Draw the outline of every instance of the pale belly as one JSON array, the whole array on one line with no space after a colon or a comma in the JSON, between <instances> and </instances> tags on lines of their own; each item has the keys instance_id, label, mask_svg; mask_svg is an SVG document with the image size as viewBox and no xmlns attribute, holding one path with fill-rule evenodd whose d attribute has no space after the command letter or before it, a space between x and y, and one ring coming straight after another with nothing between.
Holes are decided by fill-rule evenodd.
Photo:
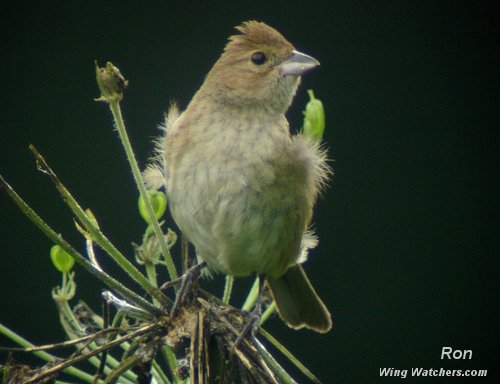
<instances>
[{"instance_id":1,"label":"pale belly","mask_svg":"<svg viewBox=\"0 0 500 384\"><path fill-rule=\"evenodd\" d=\"M281 276L289 265L294 264L299 255L301 240L306 227L307 205L304 188L300 184L301 177L289 162L278 159L271 161L232 165L232 161L216 161L222 165L217 166L213 163L203 162L194 167L187 161L179 164L168 183L169 203L173 218L186 236L194 245L200 258L207 261L210 268L226 274L241 276L257 273L261 273L275 277Z\"/></svg>"}]
</instances>

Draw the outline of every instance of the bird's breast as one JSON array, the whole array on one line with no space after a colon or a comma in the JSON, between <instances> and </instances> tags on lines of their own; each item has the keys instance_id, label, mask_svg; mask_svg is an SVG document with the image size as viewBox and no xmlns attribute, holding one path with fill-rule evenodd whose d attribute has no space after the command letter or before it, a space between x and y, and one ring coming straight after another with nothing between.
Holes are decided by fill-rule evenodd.
<instances>
[{"instance_id":1,"label":"bird's breast","mask_svg":"<svg viewBox=\"0 0 500 384\"><path fill-rule=\"evenodd\" d=\"M190 141L169 168L168 189L172 214L179 227L194 244L202 258L206 259L214 268L230 274L245 275L254 272L273 273L285 269L298 252L301 237L305 226L306 208L301 176L289 154L291 142L285 121L275 125L251 118L245 119L240 117L237 121L226 119L208 124L208 128L190 127Z\"/></svg>"}]
</instances>

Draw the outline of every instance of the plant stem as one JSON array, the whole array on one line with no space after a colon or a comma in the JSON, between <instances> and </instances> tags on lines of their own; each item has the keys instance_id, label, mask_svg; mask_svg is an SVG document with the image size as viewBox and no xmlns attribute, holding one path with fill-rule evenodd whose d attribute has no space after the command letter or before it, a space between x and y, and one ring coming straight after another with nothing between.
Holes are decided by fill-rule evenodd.
<instances>
[{"instance_id":1,"label":"plant stem","mask_svg":"<svg viewBox=\"0 0 500 384\"><path fill-rule=\"evenodd\" d=\"M4 188L11 198L25 215L52 241L60 246L73 257L82 267L95 276L128 300L151 313L158 315L164 313L134 292L127 288L118 281L96 267L77 251L49 226L38 215L13 189L0 175L0 186Z\"/></svg>"},{"instance_id":2,"label":"plant stem","mask_svg":"<svg viewBox=\"0 0 500 384\"><path fill-rule=\"evenodd\" d=\"M262 357L266 362L273 370L273 372L277 374L284 384L298 384L284 369L274 358L256 338L255 341L255 346L259 352Z\"/></svg>"},{"instance_id":3,"label":"plant stem","mask_svg":"<svg viewBox=\"0 0 500 384\"><path fill-rule=\"evenodd\" d=\"M276 309L276 303L274 300L266 309L262 315L259 324L262 325Z\"/></svg>"},{"instance_id":4,"label":"plant stem","mask_svg":"<svg viewBox=\"0 0 500 384\"><path fill-rule=\"evenodd\" d=\"M71 309L67 300L63 300L60 298L56 298L53 296L60 314L60 318L61 324L66 334L70 340L74 339L76 335L85 333L72 310ZM104 369L104 373L109 373L114 368L116 367L121 363L109 354L106 355L106 365ZM86 348L89 352L99 347L95 342L87 343L82 342L75 345L82 353ZM126 377L122 377L123 384L131 384L136 381L137 376L131 371L125 373ZM96 356L93 356L89 358L88 362L97 368L100 367L101 359Z\"/></svg>"},{"instance_id":5,"label":"plant stem","mask_svg":"<svg viewBox=\"0 0 500 384\"><path fill-rule=\"evenodd\" d=\"M242 309L246 311L250 311L257 299L259 292L259 279L257 276L250 290L244 303L242 307Z\"/></svg>"},{"instance_id":6,"label":"plant stem","mask_svg":"<svg viewBox=\"0 0 500 384\"><path fill-rule=\"evenodd\" d=\"M175 280L178 276L177 271L158 222L155 216L150 197L146 192L146 189L129 139L127 134L119 104L119 100L115 99L110 99L108 103L114 118L116 127L117 129L133 174L136 184L141 195L145 202L146 207L151 219L152 226L156 236L159 241L162 252L164 256L168 272L171 280Z\"/></svg>"},{"instance_id":7,"label":"plant stem","mask_svg":"<svg viewBox=\"0 0 500 384\"><path fill-rule=\"evenodd\" d=\"M144 264L145 270L146 270L146 274L148 279L154 287L158 287L157 283L157 279L156 266L150 260L146 260ZM157 306L159 306L159 301L155 298L153 296L153 303Z\"/></svg>"},{"instance_id":8,"label":"plant stem","mask_svg":"<svg viewBox=\"0 0 500 384\"><path fill-rule=\"evenodd\" d=\"M148 279L112 244L102 232L94 220L89 217L67 189L61 182L57 176L34 146L30 145L29 147L36 159L38 169L45 173L49 176L59 192L64 201L69 207L90 234L93 240L135 281L147 292L152 296L157 298L163 305L167 306L170 304L168 298L160 291L150 283Z\"/></svg>"},{"instance_id":9,"label":"plant stem","mask_svg":"<svg viewBox=\"0 0 500 384\"><path fill-rule=\"evenodd\" d=\"M171 382L168 378L164 372L162 367L160 365L156 360L153 360L152 363L153 371L158 375L161 380L160 382L163 384L171 384Z\"/></svg>"},{"instance_id":10,"label":"plant stem","mask_svg":"<svg viewBox=\"0 0 500 384\"><path fill-rule=\"evenodd\" d=\"M257 331L268 340L272 344L291 362L307 377L315 383L317 384L321 384L318 378L313 374L289 351L276 339L269 333L260 326Z\"/></svg>"},{"instance_id":11,"label":"plant stem","mask_svg":"<svg viewBox=\"0 0 500 384\"><path fill-rule=\"evenodd\" d=\"M225 285L224 289L223 298L222 299L225 304L229 304L230 299L232 291L234 281L234 277L230 275L227 275L225 281Z\"/></svg>"},{"instance_id":12,"label":"plant stem","mask_svg":"<svg viewBox=\"0 0 500 384\"><path fill-rule=\"evenodd\" d=\"M35 346L28 341L0 323L0 334L2 334L13 341L17 344L25 348L31 348ZM94 379L93 375L91 375L79 369L72 366L64 368L63 372L78 378L87 382L92 383ZM44 351L33 351L32 353L39 358L48 362L55 361L57 358L53 355L50 354ZM103 383L100 380L99 383Z\"/></svg>"},{"instance_id":13,"label":"plant stem","mask_svg":"<svg viewBox=\"0 0 500 384\"><path fill-rule=\"evenodd\" d=\"M125 336L116 339L90 352L83 354L58 362L49 368L33 376L26 383L33 384L39 382L43 379L50 376L58 371L63 370L100 353L124 342L152 331L157 327L157 324L150 324L136 330Z\"/></svg>"},{"instance_id":14,"label":"plant stem","mask_svg":"<svg viewBox=\"0 0 500 384\"><path fill-rule=\"evenodd\" d=\"M129 357L124 359L115 367L107 374L105 383L115 383L120 377L123 381L123 375L127 372L131 371L131 369L141 362L141 358L137 355L133 355Z\"/></svg>"}]
</instances>

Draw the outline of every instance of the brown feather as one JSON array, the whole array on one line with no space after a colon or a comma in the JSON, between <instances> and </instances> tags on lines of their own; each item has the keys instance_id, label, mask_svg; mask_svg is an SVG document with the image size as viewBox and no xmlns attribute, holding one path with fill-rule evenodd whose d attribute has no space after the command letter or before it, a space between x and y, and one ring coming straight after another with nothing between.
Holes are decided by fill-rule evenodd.
<instances>
[{"instance_id":1,"label":"brown feather","mask_svg":"<svg viewBox=\"0 0 500 384\"><path fill-rule=\"evenodd\" d=\"M273 49L277 49L285 56L294 49L293 45L286 40L278 31L264 23L252 20L243 23L235 28L242 34L230 36L228 43L225 48L225 52L247 52L265 47Z\"/></svg>"}]
</instances>

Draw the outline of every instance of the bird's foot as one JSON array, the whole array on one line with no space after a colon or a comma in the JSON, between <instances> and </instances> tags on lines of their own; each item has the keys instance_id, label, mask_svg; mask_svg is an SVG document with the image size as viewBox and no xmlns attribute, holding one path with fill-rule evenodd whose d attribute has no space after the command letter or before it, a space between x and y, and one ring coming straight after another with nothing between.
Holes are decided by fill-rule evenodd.
<instances>
[{"instance_id":1,"label":"bird's foot","mask_svg":"<svg viewBox=\"0 0 500 384\"><path fill-rule=\"evenodd\" d=\"M173 306L170 311L170 316L173 317L176 315L180 307L185 303L187 299L193 292L196 289L198 280L200 276L202 269L207 265L206 261L203 261L187 270L182 276L174 280L168 282L164 284L160 287L160 290L164 290L176 285L181 284L176 294L176 298Z\"/></svg>"},{"instance_id":2,"label":"bird's foot","mask_svg":"<svg viewBox=\"0 0 500 384\"><path fill-rule=\"evenodd\" d=\"M241 332L237 338L233 346L232 351L233 352L238 348L248 335L253 340L256 336L260 321L262 312L261 309L261 303L256 303L255 307L250 313L250 315Z\"/></svg>"},{"instance_id":3,"label":"bird's foot","mask_svg":"<svg viewBox=\"0 0 500 384\"><path fill-rule=\"evenodd\" d=\"M259 290L256 302L254 308L250 313L249 319L244 326L240 334L237 338L232 349L232 353L238 348L246 337L249 336L253 339L255 338L259 325L262 313L262 299L264 292L264 288L265 280L263 276L259 276Z\"/></svg>"}]
</instances>

